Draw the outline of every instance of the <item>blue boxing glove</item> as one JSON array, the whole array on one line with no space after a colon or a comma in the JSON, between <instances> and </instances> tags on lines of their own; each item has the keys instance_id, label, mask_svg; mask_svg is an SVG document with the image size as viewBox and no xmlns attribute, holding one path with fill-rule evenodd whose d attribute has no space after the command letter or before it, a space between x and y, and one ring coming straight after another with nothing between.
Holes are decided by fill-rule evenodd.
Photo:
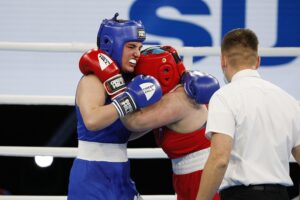
<instances>
[{"instance_id":1,"label":"blue boxing glove","mask_svg":"<svg viewBox=\"0 0 300 200\"><path fill-rule=\"evenodd\" d=\"M198 71L186 71L183 75L181 79L181 83L183 84L185 91L188 96L193 99L199 104L208 104L210 99L212 96L220 87L218 80L213 76L207 73L203 73Z\"/></svg>"},{"instance_id":2,"label":"blue boxing glove","mask_svg":"<svg viewBox=\"0 0 300 200\"><path fill-rule=\"evenodd\" d=\"M116 108L118 112L120 117L124 117L125 115L134 111L137 109L145 107L154 103L158 101L162 96L162 91L161 87L159 83L154 77L150 76L139 75L132 79L132 81L127 85L127 89L122 93L114 98L113 103Z\"/></svg>"}]
</instances>

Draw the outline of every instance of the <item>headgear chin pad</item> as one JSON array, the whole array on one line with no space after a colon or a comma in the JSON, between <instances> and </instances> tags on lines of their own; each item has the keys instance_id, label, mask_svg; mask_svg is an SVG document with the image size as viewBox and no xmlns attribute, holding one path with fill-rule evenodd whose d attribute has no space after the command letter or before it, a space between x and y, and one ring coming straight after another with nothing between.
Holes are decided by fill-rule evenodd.
<instances>
[{"instance_id":1,"label":"headgear chin pad","mask_svg":"<svg viewBox=\"0 0 300 200\"><path fill-rule=\"evenodd\" d=\"M98 48L104 51L109 55L110 55L120 68L122 67L122 60L123 48L126 42L132 41L143 42L146 38L144 27L141 21L127 20L117 20L118 13L111 19L104 19L101 24L98 32L97 39L97 44Z\"/></svg>"},{"instance_id":2,"label":"headgear chin pad","mask_svg":"<svg viewBox=\"0 0 300 200\"><path fill-rule=\"evenodd\" d=\"M176 50L170 46L157 46L151 47L146 49L142 51L139 59L137 64L135 68L135 74L139 75L140 74L146 75L150 75L156 78L159 82L163 90L163 94L167 93L171 90L178 84L180 83L180 79L182 75L185 71L185 67L182 61L178 55Z\"/></svg>"}]
</instances>

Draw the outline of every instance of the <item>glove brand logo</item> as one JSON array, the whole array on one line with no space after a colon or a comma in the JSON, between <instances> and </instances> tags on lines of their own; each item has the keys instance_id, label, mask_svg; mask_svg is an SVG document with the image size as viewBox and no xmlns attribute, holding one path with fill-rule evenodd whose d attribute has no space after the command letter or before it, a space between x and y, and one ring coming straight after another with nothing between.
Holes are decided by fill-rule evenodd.
<instances>
[{"instance_id":1,"label":"glove brand logo","mask_svg":"<svg viewBox=\"0 0 300 200\"><path fill-rule=\"evenodd\" d=\"M124 98L120 100L120 103L123 114L123 116L134 111L135 109L136 111L136 106L134 102L130 96L128 96L124 97Z\"/></svg>"},{"instance_id":2,"label":"glove brand logo","mask_svg":"<svg viewBox=\"0 0 300 200\"><path fill-rule=\"evenodd\" d=\"M107 55L100 53L98 55L98 59L101 70L103 70L109 65L113 62L112 61Z\"/></svg>"},{"instance_id":3,"label":"glove brand logo","mask_svg":"<svg viewBox=\"0 0 300 200\"><path fill-rule=\"evenodd\" d=\"M142 89L145 95L147 100L151 99L154 94L156 90L156 88L154 84L149 82L145 82L147 83L143 83L139 85L141 89Z\"/></svg>"},{"instance_id":4,"label":"glove brand logo","mask_svg":"<svg viewBox=\"0 0 300 200\"><path fill-rule=\"evenodd\" d=\"M117 92L125 87L125 82L121 74L119 74L109 79L105 82L105 85L108 90L107 91L109 95L113 94Z\"/></svg>"},{"instance_id":5,"label":"glove brand logo","mask_svg":"<svg viewBox=\"0 0 300 200\"><path fill-rule=\"evenodd\" d=\"M114 90L120 88L120 87L124 87L125 83L123 78L120 76L110 82L111 85Z\"/></svg>"}]
</instances>

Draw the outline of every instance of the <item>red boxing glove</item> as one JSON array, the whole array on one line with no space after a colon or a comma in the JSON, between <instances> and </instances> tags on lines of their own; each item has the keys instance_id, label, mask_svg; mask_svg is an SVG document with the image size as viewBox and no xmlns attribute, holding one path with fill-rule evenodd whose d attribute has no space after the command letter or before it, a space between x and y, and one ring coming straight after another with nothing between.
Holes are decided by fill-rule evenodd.
<instances>
[{"instance_id":1,"label":"red boxing glove","mask_svg":"<svg viewBox=\"0 0 300 200\"><path fill-rule=\"evenodd\" d=\"M99 49L92 49L87 52L83 54L79 62L79 67L81 72L85 75L90 74L92 73L96 75L104 85L106 91L108 95L110 95L112 98L118 94L124 91L126 87L125 82L122 76L118 67L112 59L103 51Z\"/></svg>"}]
</instances>

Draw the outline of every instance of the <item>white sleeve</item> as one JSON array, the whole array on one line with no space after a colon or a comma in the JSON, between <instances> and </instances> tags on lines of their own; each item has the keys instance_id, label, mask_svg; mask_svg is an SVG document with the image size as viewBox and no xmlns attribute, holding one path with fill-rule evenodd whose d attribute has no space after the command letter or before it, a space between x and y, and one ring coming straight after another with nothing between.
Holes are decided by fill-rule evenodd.
<instances>
[{"instance_id":1,"label":"white sleeve","mask_svg":"<svg viewBox=\"0 0 300 200\"><path fill-rule=\"evenodd\" d=\"M208 118L206 128L206 136L209 140L211 137L212 132L222 133L231 136L232 138L234 137L235 129L235 120L234 113L231 111L234 109L230 109L230 106L235 106L233 105L229 105L221 95L218 92L214 94L209 103L208 114Z\"/></svg>"}]
</instances>

